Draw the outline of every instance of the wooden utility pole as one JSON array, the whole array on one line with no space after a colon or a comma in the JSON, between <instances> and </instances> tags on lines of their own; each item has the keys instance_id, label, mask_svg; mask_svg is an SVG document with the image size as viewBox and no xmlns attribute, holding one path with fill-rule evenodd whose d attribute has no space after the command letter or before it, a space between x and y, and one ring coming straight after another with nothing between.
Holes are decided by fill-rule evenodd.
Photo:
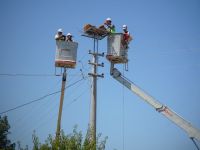
<instances>
[{"instance_id":1,"label":"wooden utility pole","mask_svg":"<svg viewBox=\"0 0 200 150\"><path fill-rule=\"evenodd\" d=\"M64 98L65 87L66 83L66 76L67 78L66 72L66 68L64 68L64 70L62 78L62 85L61 90L60 103L58 115L57 125L56 138L59 138L60 134L61 124L62 111Z\"/></svg>"}]
</instances>

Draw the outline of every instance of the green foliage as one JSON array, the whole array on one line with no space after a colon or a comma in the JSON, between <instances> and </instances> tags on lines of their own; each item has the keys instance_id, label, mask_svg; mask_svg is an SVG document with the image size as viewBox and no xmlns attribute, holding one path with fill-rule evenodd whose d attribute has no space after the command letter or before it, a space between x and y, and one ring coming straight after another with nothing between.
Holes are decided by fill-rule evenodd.
<instances>
[{"instance_id":1,"label":"green foliage","mask_svg":"<svg viewBox=\"0 0 200 150\"><path fill-rule=\"evenodd\" d=\"M15 148L15 143L11 143L11 142L8 138L8 134L10 134L9 130L10 128L10 126L8 122L7 116L5 116L1 118L1 115L0 117L0 150L14 150Z\"/></svg>"},{"instance_id":2,"label":"green foliage","mask_svg":"<svg viewBox=\"0 0 200 150\"><path fill-rule=\"evenodd\" d=\"M93 131L89 129L88 130L86 135L85 138L83 137L82 132L77 130L77 126L75 126L72 133L66 135L63 130L61 131L59 136L56 138L55 138L51 135L49 135L44 144L40 143L39 138L40 137L37 137L35 130L32 136L33 146L33 150L105 150L105 148L107 137L105 137L102 141L101 138L101 134L98 134L96 141L92 140ZM9 131L10 127L7 117L5 115L2 119L0 115L0 150L15 150L15 143L11 143L7 136L11 133ZM24 148L22 148L20 142L17 142L18 148L18 150L28 150L28 146L27 146Z\"/></svg>"},{"instance_id":3,"label":"green foliage","mask_svg":"<svg viewBox=\"0 0 200 150\"><path fill-rule=\"evenodd\" d=\"M105 146L107 138L107 137L103 139L105 140L100 141L101 134L98 135L97 140L98 141L92 141L91 138L91 132L89 129L84 140L83 137L82 132L78 131L80 132L77 131L77 126L75 126L72 133L67 135L66 136L63 130L62 130L59 137L55 138L51 135L50 134L44 144L40 144L39 140L34 131L33 137L33 141L34 147L33 145L33 150L105 150ZM96 144L96 149L95 147Z\"/></svg>"}]
</instances>

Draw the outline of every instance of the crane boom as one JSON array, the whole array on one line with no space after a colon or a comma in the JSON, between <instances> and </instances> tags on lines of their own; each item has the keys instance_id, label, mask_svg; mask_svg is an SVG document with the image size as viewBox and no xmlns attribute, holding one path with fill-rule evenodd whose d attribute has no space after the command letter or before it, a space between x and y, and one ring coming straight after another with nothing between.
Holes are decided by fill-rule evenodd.
<instances>
[{"instance_id":1,"label":"crane boom","mask_svg":"<svg viewBox=\"0 0 200 150\"><path fill-rule=\"evenodd\" d=\"M155 110L162 114L166 117L171 121L184 130L193 141L194 137L196 140L200 141L200 130L196 128L190 123L176 113L166 106L162 104L144 91L139 87L135 84L122 75L115 67L114 69L114 64L111 64L111 74L115 80L116 79L118 81L130 90L137 95L154 108L155 108Z\"/></svg>"}]
</instances>

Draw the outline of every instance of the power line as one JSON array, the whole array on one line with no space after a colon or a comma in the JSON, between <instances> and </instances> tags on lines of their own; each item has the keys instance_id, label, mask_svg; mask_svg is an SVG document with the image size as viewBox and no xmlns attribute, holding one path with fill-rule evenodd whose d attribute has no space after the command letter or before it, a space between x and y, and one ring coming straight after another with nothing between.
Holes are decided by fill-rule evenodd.
<instances>
[{"instance_id":1,"label":"power line","mask_svg":"<svg viewBox=\"0 0 200 150\"><path fill-rule=\"evenodd\" d=\"M51 117L51 120L55 118L57 114L55 113L56 114L52 114L52 116L48 115L44 115L47 114L49 114L49 112L53 109L49 109L48 112L45 113L45 114L43 115L48 116L46 120L46 118L41 120L42 119L38 119L42 121L39 121L39 125L38 123L37 125L32 127L33 129L37 131L39 128L41 131L41 127L43 130L47 124L47 120L48 122ZM74 103L78 101L86 92L87 90L88 92L89 88L87 88L81 92L78 96L74 98L69 102L66 104L66 102L64 106L63 104L63 108L67 108L73 104ZM22 132L21 137L22 135L23 139L30 135L31 134L29 130L28 132L27 129L25 130L20 131ZM40 118L42 118L41 116Z\"/></svg>"},{"instance_id":2,"label":"power line","mask_svg":"<svg viewBox=\"0 0 200 150\"><path fill-rule=\"evenodd\" d=\"M78 100L82 95L86 93L86 90L87 92L89 88L86 88L84 91L71 101L65 106L67 107L69 106Z\"/></svg>"},{"instance_id":3,"label":"power line","mask_svg":"<svg viewBox=\"0 0 200 150\"><path fill-rule=\"evenodd\" d=\"M27 77L51 77L62 76L62 74L57 75L53 74L25 74L17 73L19 74L11 73L0 73L0 76L6 76L15 77L20 76L24 77L22 76ZM81 76L81 74L76 75L78 74L70 74L67 76Z\"/></svg>"},{"instance_id":4,"label":"power line","mask_svg":"<svg viewBox=\"0 0 200 150\"><path fill-rule=\"evenodd\" d=\"M49 77L63 76L61 75L63 74L57 74L59 75L53 74L44 74L46 73L42 74L36 74L32 73L34 74L24 73L0 73L0 76L9 76L14 77L18 76L31 77L46 77L44 76ZM84 69L83 65L82 60L85 58L86 54L83 56L82 57L78 62L83 66L80 66ZM83 74L77 74L79 75L75 74L68 74L68 76L80 76Z\"/></svg>"},{"instance_id":5,"label":"power line","mask_svg":"<svg viewBox=\"0 0 200 150\"><path fill-rule=\"evenodd\" d=\"M6 113L20 108L33 103L44 99L44 98L48 97L52 95L54 95L61 92L60 90L55 92L54 92L43 96L39 98L26 103L20 105L15 107L2 112L0 112L0 115ZM79 82L83 80L83 78L71 84L64 89L66 89L73 86Z\"/></svg>"},{"instance_id":6,"label":"power line","mask_svg":"<svg viewBox=\"0 0 200 150\"><path fill-rule=\"evenodd\" d=\"M15 120L12 121L15 122L14 126L12 128L13 132L14 131L19 128L19 125L20 127L23 123L23 122L25 123L26 121L25 122L23 121L28 119L28 118L32 118L32 114L33 116L35 111L36 113L38 109L39 111L43 106L44 104L45 106L48 102L49 103L50 98L49 97L48 101L47 101L41 105L37 105L31 109L22 116L19 117L19 119L16 115ZM47 92L49 93L53 90L52 87L54 87L54 91L56 86L57 88L57 85L61 83L61 80L59 80L50 88L48 88ZM52 99L53 97L53 96L51 97ZM54 100L53 102L55 102Z\"/></svg>"},{"instance_id":7,"label":"power line","mask_svg":"<svg viewBox=\"0 0 200 150\"><path fill-rule=\"evenodd\" d=\"M27 74L17 73L19 74L11 73L1 73L0 76L31 76L29 77L34 76L39 76L37 77L42 76L55 76L55 74ZM60 75L59 74L59 76L60 76Z\"/></svg>"}]
</instances>

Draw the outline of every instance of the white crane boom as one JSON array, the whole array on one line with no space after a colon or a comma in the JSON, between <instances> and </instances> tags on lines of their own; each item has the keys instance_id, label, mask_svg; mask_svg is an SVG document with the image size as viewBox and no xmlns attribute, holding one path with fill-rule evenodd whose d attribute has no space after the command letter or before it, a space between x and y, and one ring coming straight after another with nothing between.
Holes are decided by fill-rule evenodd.
<instances>
[{"instance_id":1,"label":"white crane boom","mask_svg":"<svg viewBox=\"0 0 200 150\"><path fill-rule=\"evenodd\" d=\"M129 80L123 76L122 75L115 67L114 69L114 64L111 64L111 75L114 76L112 77L118 81L134 93L140 97L146 102L152 106L154 108L160 113L161 113L170 120L185 131L192 140L195 138L196 140L200 141L200 130L196 128L190 123L177 114L176 113L166 106L162 104L151 96L149 95L141 89L136 85ZM195 142L194 140L193 142Z\"/></svg>"}]
</instances>

